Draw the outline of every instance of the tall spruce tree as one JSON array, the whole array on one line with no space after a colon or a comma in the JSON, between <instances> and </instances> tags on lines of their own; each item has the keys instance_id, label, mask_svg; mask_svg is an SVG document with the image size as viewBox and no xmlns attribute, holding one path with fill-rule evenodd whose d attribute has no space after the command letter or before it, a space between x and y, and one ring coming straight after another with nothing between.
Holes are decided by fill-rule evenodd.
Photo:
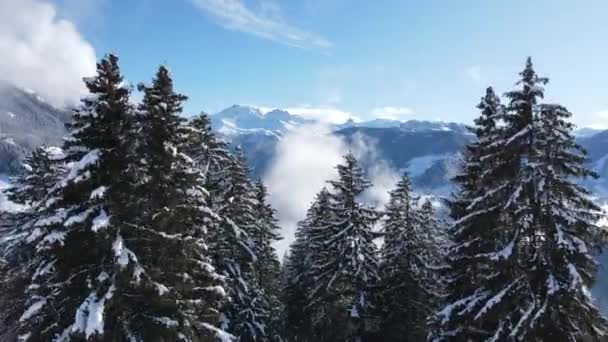
<instances>
[{"instance_id":1,"label":"tall spruce tree","mask_svg":"<svg viewBox=\"0 0 608 342\"><path fill-rule=\"evenodd\" d=\"M222 327L242 341L260 341L268 338L270 323L269 305L262 290L259 286L255 266L258 259L255 237L258 230L256 218L257 214L253 209L256 203L254 190L249 177L249 172L245 158L242 152L238 151L228 161L218 192L214 196L218 213L222 219L220 226L212 236L210 243L215 265L227 281L226 289L231 300L223 310Z\"/></svg>"},{"instance_id":2,"label":"tall spruce tree","mask_svg":"<svg viewBox=\"0 0 608 342\"><path fill-rule=\"evenodd\" d=\"M313 329L320 339L326 341L362 341L369 333L365 324L373 313L372 306L373 295L371 289L378 279L378 265L377 250L374 240L378 237L372 228L378 217L378 213L360 202L358 196L371 185L352 154L347 154L344 158L344 163L337 166L339 180L329 182L332 187L329 198L327 218L311 228L312 239L318 246L309 276L315 282L309 296L311 305L317 306Z\"/></svg>"},{"instance_id":3,"label":"tall spruce tree","mask_svg":"<svg viewBox=\"0 0 608 342\"><path fill-rule=\"evenodd\" d=\"M424 200L420 209L422 233L423 237L420 249L423 261L423 267L418 270L426 291L426 304L431 307L430 312L427 312L426 319L426 327L427 335L424 337L429 337L429 323L432 322L434 312L444 304L447 295L446 286L446 281L443 275L449 268L446 262L446 255L451 243L445 228L445 223L437 217L437 213L430 199Z\"/></svg>"},{"instance_id":4,"label":"tall spruce tree","mask_svg":"<svg viewBox=\"0 0 608 342\"><path fill-rule=\"evenodd\" d=\"M519 81L521 88L505 95L511 100L504 114L499 138L488 145L489 149L478 159L485 164L479 178L468 190L468 204L455 212L456 223L453 232L456 243L450 254L450 261L455 272L451 285L452 294L451 303L439 312L439 339L454 340L472 339L544 341L548 340L577 341L587 337L596 339L606 334L606 321L592 304L588 289L594 276L595 266L592 253L599 245L596 225L599 209L588 197L588 192L574 183L575 179L594 175L584 167L584 152L575 142L571 134L572 126L566 121L570 115L563 107L538 104L548 79L537 76L529 58Z\"/></svg>"},{"instance_id":5,"label":"tall spruce tree","mask_svg":"<svg viewBox=\"0 0 608 342\"><path fill-rule=\"evenodd\" d=\"M314 316L320 317L316 303L311 304L309 298L310 292L316 284L313 277L314 272L311 268L315 261L321 259L326 251L324 247L324 235L321 228L324 222L329 222L330 200L330 194L324 187L316 196L308 211L305 219L299 222L295 234L295 240L291 245L289 254L284 265L286 281L282 290L284 303L287 329L285 335L288 341L308 341L314 338L313 325L319 326L325 322L314 320Z\"/></svg>"},{"instance_id":6,"label":"tall spruce tree","mask_svg":"<svg viewBox=\"0 0 608 342\"><path fill-rule=\"evenodd\" d=\"M266 333L269 339L273 341L279 341L282 329L281 314L283 310L280 298L281 265L273 245L274 242L281 240L279 233L279 227L275 216L276 212L271 205L267 203L267 189L260 179L254 184L254 193L255 201L254 210L256 214L256 227L253 238L255 244L257 259L254 266L257 274L258 287L264 292L264 299L267 303L269 314L268 325Z\"/></svg>"},{"instance_id":7,"label":"tall spruce tree","mask_svg":"<svg viewBox=\"0 0 608 342\"><path fill-rule=\"evenodd\" d=\"M504 114L504 109L492 88L488 88L478 107L481 111L480 117L475 120L475 126L471 130L476 136L476 141L467 146L461 173L454 178L459 188L453 199L447 203L454 223L449 232L453 243L448 252L447 259L449 267L446 277L448 294L446 306L436 315L433 340L477 340L486 338L494 323L489 318L479 322L475 309L485 300L491 299L509 279L509 274L495 271L504 269L503 258L495 257L494 252L502 250L505 244L504 232L506 228L502 221L501 203L505 203L503 186L499 179L506 170L500 168L504 163L500 158L500 144L503 134L498 122Z\"/></svg>"},{"instance_id":8,"label":"tall spruce tree","mask_svg":"<svg viewBox=\"0 0 608 342\"><path fill-rule=\"evenodd\" d=\"M209 340L226 334L215 326L219 323L219 311L224 292L219 276L213 268L207 247L209 231L219 219L209 208L204 172L195 167L194 161L185 153L189 146L189 133L180 114L185 96L175 92L169 70L161 65L150 87L142 84L138 87L145 94L139 107L136 127L142 136L136 144L134 160L136 170L133 191L125 208L120 231L116 235L113 247L120 260L121 277L118 284L132 294L121 298L121 304L114 309L121 314L120 326L137 340Z\"/></svg>"},{"instance_id":9,"label":"tall spruce tree","mask_svg":"<svg viewBox=\"0 0 608 342\"><path fill-rule=\"evenodd\" d=\"M82 100L82 106L74 111L71 133L64 145L65 159L71 170L49 192L43 208L44 214L39 216L34 225L37 229L37 235L28 240L37 251L33 274L26 292L28 306L19 319L20 333L23 339L65 341L80 338L98 338L107 332L104 318L107 312L106 306L115 294L114 271L117 263L112 246L116 226L110 223L110 218L118 206L115 199L122 190L114 186L116 181L125 177L127 150L125 140L129 125L129 88L123 87L117 56L109 55L97 65L97 76L84 80L91 95Z\"/></svg>"},{"instance_id":10,"label":"tall spruce tree","mask_svg":"<svg viewBox=\"0 0 608 342\"><path fill-rule=\"evenodd\" d=\"M36 236L27 240L36 251L34 271L27 290L27 307L19 319L19 331L23 340L47 340L60 341L83 340L135 341L186 340L199 341L227 335L213 325L217 319L217 298L223 291L204 251L205 221L209 215L202 205L202 190L194 180L195 174L188 165L188 159L166 143L171 172L166 175L175 177L174 189L164 188L171 199L159 211L160 215L147 215L157 202L139 196L155 175L152 170L141 166L149 165L139 152L146 146L145 139L137 139L137 134L147 130L145 124L135 124L129 99L129 89L123 86L117 56L109 55L97 65L97 75L85 80L91 94L74 112L71 135L64 145L66 167L70 169L49 191L42 207L43 211L35 221ZM142 117L154 121L149 115L174 116L179 104L172 95L168 74L164 75L161 68L154 87L145 89ZM155 195L154 200L163 201L162 196Z\"/></svg>"},{"instance_id":11,"label":"tall spruce tree","mask_svg":"<svg viewBox=\"0 0 608 342\"><path fill-rule=\"evenodd\" d=\"M572 115L564 106L541 104L535 112L538 128L535 139L536 159L530 162L531 171L534 182L531 202L536 210L532 225L522 228L533 231L528 233L529 238L523 238L522 251L527 257L525 264L530 270L529 284L535 297L542 300L529 304L527 312L534 315L534 319L522 320L517 335L524 339L537 340L580 340L584 337L599 339L608 335L608 321L596 308L589 292L597 272L597 264L594 257L602 246L605 240L602 229L597 226L601 210L591 198L591 193L573 180L589 177L594 178L598 176L585 166L586 159L585 152L576 142L572 133L573 125L569 120Z\"/></svg>"},{"instance_id":12,"label":"tall spruce tree","mask_svg":"<svg viewBox=\"0 0 608 342\"><path fill-rule=\"evenodd\" d=\"M396 188L390 194L390 198L385 210L385 218L383 222L383 229L384 243L381 250L382 260L380 271L381 280L379 285L378 308L381 313L381 339L387 341L399 340L412 341L424 340L426 336L426 319L432 311L433 305L432 290L427 278L430 261L428 248L431 236L423 224L423 217L418 205L419 198L414 196L409 177L405 173L398 183Z\"/></svg>"},{"instance_id":13,"label":"tall spruce tree","mask_svg":"<svg viewBox=\"0 0 608 342\"><path fill-rule=\"evenodd\" d=\"M218 191L218 184L223 176L224 169L230 161L231 156L227 144L217 137L211 130L211 124L208 114L201 113L189 121L186 127L188 134L188 141L186 149L187 155L191 156L199 169L205 173L207 187L209 192Z\"/></svg>"},{"instance_id":14,"label":"tall spruce tree","mask_svg":"<svg viewBox=\"0 0 608 342\"><path fill-rule=\"evenodd\" d=\"M26 308L27 300L24 292L35 269L37 255L36 250L30 242L36 239L40 231L35 225L36 220L40 215L44 215L45 200L50 189L55 186L65 172L62 161L63 154L60 148L48 146L42 146L35 149L30 156L25 158L21 172L12 179L12 186L6 190L7 198L12 202L20 205L20 210L13 212L0 213L0 321L0 340L11 340L16 339L15 331L18 327L19 318Z\"/></svg>"}]
</instances>

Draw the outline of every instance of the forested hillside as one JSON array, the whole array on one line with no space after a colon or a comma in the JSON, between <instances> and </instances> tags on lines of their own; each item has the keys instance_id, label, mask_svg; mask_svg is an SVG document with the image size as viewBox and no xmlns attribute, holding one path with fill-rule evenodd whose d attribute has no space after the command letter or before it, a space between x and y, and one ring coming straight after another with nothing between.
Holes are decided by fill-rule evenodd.
<instances>
[{"instance_id":1,"label":"forested hillside","mask_svg":"<svg viewBox=\"0 0 608 342\"><path fill-rule=\"evenodd\" d=\"M125 86L117 55L109 54L98 62L96 75L84 80L89 93L73 111L62 146L41 145L25 158L22 168L3 193L13 205L0 211L0 340L9 341L402 341L599 341L608 334L608 320L598 309L590 292L598 273L597 255L606 243L605 216L585 184L599 176L589 168L586 152L575 140L571 114L563 105L543 102L547 78L537 75L530 58L517 78L515 88L502 97L489 86L477 106L478 115L469 132L416 134L388 129L393 141L417 139L418 151L390 149L390 159L404 165L419 153L434 155L447 151L462 155L450 180L453 191L442 202L450 217L439 217L436 206L414 192L414 180L404 171L384 207L372 207L361 199L371 185L361 161L348 152L336 167L338 177L319 189L304 219L298 225L294 244L281 262L273 246L281 237L275 211L269 203L265 183L251 176L251 163L237 146L231 146L211 129L211 118L203 114L187 120L181 115L187 96L176 92L169 68L160 65L150 82L137 85L143 99L134 102L132 88ZM381 128L364 128L372 136ZM277 112L272 115L289 119L288 114ZM350 139L350 127L340 132Z\"/></svg>"}]
</instances>

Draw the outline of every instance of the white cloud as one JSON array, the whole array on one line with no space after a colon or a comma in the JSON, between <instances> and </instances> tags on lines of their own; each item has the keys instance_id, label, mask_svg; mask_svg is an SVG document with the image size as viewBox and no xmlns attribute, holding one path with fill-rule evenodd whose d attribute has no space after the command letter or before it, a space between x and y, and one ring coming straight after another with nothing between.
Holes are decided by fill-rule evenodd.
<instances>
[{"instance_id":1,"label":"white cloud","mask_svg":"<svg viewBox=\"0 0 608 342\"><path fill-rule=\"evenodd\" d=\"M340 124L345 122L349 119L353 119L356 123L362 121L356 116L353 113L332 107L315 107L307 105L300 106L286 107L261 106L253 104L249 106L259 110L263 115L274 110L283 110L288 112L293 115L297 115L310 120L316 121L322 124Z\"/></svg>"},{"instance_id":2,"label":"white cloud","mask_svg":"<svg viewBox=\"0 0 608 342\"><path fill-rule=\"evenodd\" d=\"M414 112L411 108L405 107L398 107L386 106L384 107L374 108L371 113L373 117L377 118L397 120L402 120L412 116Z\"/></svg>"},{"instance_id":3,"label":"white cloud","mask_svg":"<svg viewBox=\"0 0 608 342\"><path fill-rule=\"evenodd\" d=\"M353 137L350 147L350 150L361 164L366 167L366 175L369 179L372 185L363 195L363 201L377 208L383 208L389 200L389 191L393 189L401 176L388 164L385 158L380 155L376 140L358 133L356 133Z\"/></svg>"},{"instance_id":4,"label":"white cloud","mask_svg":"<svg viewBox=\"0 0 608 342\"><path fill-rule=\"evenodd\" d=\"M588 124L582 124L579 126L583 127L587 127L597 129L608 129L608 110L602 110L593 113L589 116L591 117L584 121L588 122Z\"/></svg>"},{"instance_id":5,"label":"white cloud","mask_svg":"<svg viewBox=\"0 0 608 342\"><path fill-rule=\"evenodd\" d=\"M303 117L317 120L324 123L329 123L338 124L343 123L352 118L355 121L361 121L353 113L332 107L320 107L303 106L299 107L289 107L284 109L292 114L298 115Z\"/></svg>"},{"instance_id":6,"label":"white cloud","mask_svg":"<svg viewBox=\"0 0 608 342\"><path fill-rule=\"evenodd\" d=\"M326 185L326 181L337 177L335 166L340 162L346 148L345 142L335 136L331 135L328 127L320 125L307 126L298 128L287 135L280 141L276 148L275 158L269 171L263 179L269 190L270 202L278 212L279 221L284 239L276 245L280 257L286 251L293 240L293 235L297 226L297 222L303 219L316 194Z\"/></svg>"},{"instance_id":7,"label":"white cloud","mask_svg":"<svg viewBox=\"0 0 608 342\"><path fill-rule=\"evenodd\" d=\"M215 17L221 25L227 29L246 33L287 45L302 48L312 48L324 50L330 49L333 45L330 41L320 36L289 24L284 20L281 9L277 3L269 1L263 1L258 8L254 9L247 7L243 0L190 0L196 7Z\"/></svg>"},{"instance_id":8,"label":"white cloud","mask_svg":"<svg viewBox=\"0 0 608 342\"><path fill-rule=\"evenodd\" d=\"M303 219L315 196L323 187L327 185L326 181L338 178L335 166L343 161L343 157L350 150L362 164L367 166L367 174L373 186L363 194L362 200L371 205L381 208L388 200L388 191L393 188L399 177L396 173L381 157L374 141L361 135L355 135L349 147L343 139L331 134L329 127L322 125L310 125L300 127L286 135L278 144L274 160L268 172L264 177L264 181L269 190L270 202L278 212L279 223L282 228L283 239L276 246L278 252L281 257L293 240L293 236L299 221Z\"/></svg>"},{"instance_id":9,"label":"white cloud","mask_svg":"<svg viewBox=\"0 0 608 342\"><path fill-rule=\"evenodd\" d=\"M57 10L52 4L37 0L1 0L0 7L0 79L16 85L34 90L53 104L60 106L73 104L85 90L81 77L92 75L95 71L96 56L93 47L80 34L72 22L57 17Z\"/></svg>"},{"instance_id":10,"label":"white cloud","mask_svg":"<svg viewBox=\"0 0 608 342\"><path fill-rule=\"evenodd\" d=\"M465 69L465 72L466 76L475 82L480 82L482 79L481 71L481 67L477 65L475 65L469 67Z\"/></svg>"}]
</instances>

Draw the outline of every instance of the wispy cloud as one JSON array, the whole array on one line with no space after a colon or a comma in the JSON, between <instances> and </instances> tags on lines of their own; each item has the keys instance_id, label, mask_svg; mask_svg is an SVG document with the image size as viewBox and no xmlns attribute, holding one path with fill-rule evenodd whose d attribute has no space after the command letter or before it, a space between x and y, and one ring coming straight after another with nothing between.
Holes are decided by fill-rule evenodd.
<instances>
[{"instance_id":1,"label":"wispy cloud","mask_svg":"<svg viewBox=\"0 0 608 342\"><path fill-rule=\"evenodd\" d=\"M341 160L342 156L348 148L344 141L336 136L332 135L330 127L325 125L306 125L295 129L280 140L276 148L274 158L268 172L264 177L264 183L268 186L271 204L278 210L278 217L282 231L283 239L276 244L277 251L281 257L291 244L298 221L302 220L316 193L326 185L326 180L337 179L337 172L335 167Z\"/></svg>"},{"instance_id":2,"label":"wispy cloud","mask_svg":"<svg viewBox=\"0 0 608 342\"><path fill-rule=\"evenodd\" d=\"M586 120L578 120L576 121L583 121L578 123L582 127L588 127L596 129L608 129L608 110L601 110L591 114Z\"/></svg>"},{"instance_id":3,"label":"wispy cloud","mask_svg":"<svg viewBox=\"0 0 608 342\"><path fill-rule=\"evenodd\" d=\"M336 108L332 107L319 107L303 106L301 107L293 107L285 108L285 110L292 114L299 115L303 117L317 120L324 123L340 124L345 122L350 119L352 119L355 121L360 121L360 119L353 114L353 113Z\"/></svg>"},{"instance_id":4,"label":"wispy cloud","mask_svg":"<svg viewBox=\"0 0 608 342\"><path fill-rule=\"evenodd\" d=\"M264 177L264 182L268 186L271 204L278 210L278 217L282 231L283 240L279 241L276 246L279 255L283 255L293 240L298 221L304 219L307 211L316 194L326 185L328 180L335 180L338 176L335 166L342 161L343 156L351 151L366 169L366 173L373 185L360 198L367 204L381 209L388 200L388 191L394 188L399 176L386 162L378 149L377 142L359 134L355 134L350 144L339 136L331 133L331 127L321 124L301 126L290 132L280 140L276 148L274 157L267 173Z\"/></svg>"},{"instance_id":5,"label":"wispy cloud","mask_svg":"<svg viewBox=\"0 0 608 342\"><path fill-rule=\"evenodd\" d=\"M400 107L387 106L383 107L374 108L371 113L373 117L378 118L386 119L399 120L410 118L414 113L413 109L406 107Z\"/></svg>"},{"instance_id":6,"label":"wispy cloud","mask_svg":"<svg viewBox=\"0 0 608 342\"><path fill-rule=\"evenodd\" d=\"M62 106L74 104L80 95L84 94L86 90L81 78L95 73L96 58L94 48L80 33L73 23L58 16L57 8L54 4L40 0L1 0L0 5L0 62L0 80L22 87L32 89L54 105Z\"/></svg>"},{"instance_id":7,"label":"wispy cloud","mask_svg":"<svg viewBox=\"0 0 608 342\"><path fill-rule=\"evenodd\" d=\"M248 106L250 106L259 110L263 114L264 114L277 109L286 111L291 114L300 116L304 118L313 120L321 124L341 124L352 118L355 122L359 122L362 120L352 113L332 106L316 106L306 105L296 106L280 107L257 105L253 104Z\"/></svg>"},{"instance_id":8,"label":"wispy cloud","mask_svg":"<svg viewBox=\"0 0 608 342\"><path fill-rule=\"evenodd\" d=\"M237 31L254 35L261 38L270 40L290 46L301 48L326 50L330 49L333 45L330 41L316 34L289 24L284 19L280 6L274 2L268 1L264 1L256 8L251 8L246 5L243 0L188 0L201 10L216 18L219 24L227 29Z\"/></svg>"},{"instance_id":9,"label":"wispy cloud","mask_svg":"<svg viewBox=\"0 0 608 342\"><path fill-rule=\"evenodd\" d=\"M481 67L477 65L473 65L475 66L470 66L465 69L465 75L469 78L475 82L479 82L482 80L482 76Z\"/></svg>"}]
</instances>

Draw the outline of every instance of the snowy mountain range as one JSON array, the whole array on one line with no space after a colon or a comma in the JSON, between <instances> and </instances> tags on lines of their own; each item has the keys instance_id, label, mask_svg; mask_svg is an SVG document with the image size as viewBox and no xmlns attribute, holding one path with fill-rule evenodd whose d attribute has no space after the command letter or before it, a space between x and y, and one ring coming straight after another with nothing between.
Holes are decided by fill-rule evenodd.
<instances>
[{"instance_id":1,"label":"snowy mountain range","mask_svg":"<svg viewBox=\"0 0 608 342\"><path fill-rule=\"evenodd\" d=\"M375 148L380 159L385 160L390 167L399 172L407 170L412 177L417 188L426 192L445 193L450 184L449 179L457 169L460 151L472 138L465 124L416 120L404 121L385 119L375 119L369 121L357 122L350 120L342 124L330 126L332 133L351 144L357 139L365 139L367 144ZM70 115L67 111L54 108L33 92L5 84L0 84L0 174L12 174L18 169L22 158L34 148L42 144L60 144ZM248 157L254 177L261 177L267 170L274 156L277 143L289 132L304 125L313 124L317 122L279 109L266 111L250 106L234 105L211 116L212 128L227 140L240 147ZM588 150L592 165L602 177L587 183L599 197L608 198L608 132L584 128L576 131L580 143Z\"/></svg>"},{"instance_id":2,"label":"snowy mountain range","mask_svg":"<svg viewBox=\"0 0 608 342\"><path fill-rule=\"evenodd\" d=\"M342 138L349 144L353 144L356 139L363 139L377 150L380 159L384 160L397 172L408 171L416 188L420 191L438 194L446 194L450 189L450 179L458 169L458 163L462 149L473 138L465 124L447 122L414 120L404 121L385 119L375 119L370 121L357 122L350 120L342 124L330 126L332 133ZM245 152L249 159L254 177L260 177L267 171L275 152L275 146L284 135L298 127L316 122L281 110L275 110L265 113L254 107L235 105L211 116L214 129ZM591 166L601 175L599 179L584 182L600 197L608 199L608 132L589 128L582 128L575 131L578 141L588 150Z\"/></svg>"},{"instance_id":3,"label":"snowy mountain range","mask_svg":"<svg viewBox=\"0 0 608 342\"><path fill-rule=\"evenodd\" d=\"M265 112L258 108L250 106L234 105L210 116L215 130L220 133L227 136L232 136L242 134L247 134L258 133L280 137L300 126L306 124L313 124L318 122L280 109L275 109ZM442 131L453 131L467 134L468 132L465 125L456 123L436 122L416 120L402 121L398 120L377 118L372 120L358 122L350 119L344 123L331 125L334 131L351 128L398 128L404 131L413 132Z\"/></svg>"},{"instance_id":4,"label":"snowy mountain range","mask_svg":"<svg viewBox=\"0 0 608 342\"><path fill-rule=\"evenodd\" d=\"M280 137L300 125L313 123L314 121L305 119L299 116L290 114L286 111L276 109L268 112L264 113L258 108L238 105L234 105L211 116L212 125L216 131L224 135L229 136L244 134L260 134Z\"/></svg>"},{"instance_id":5,"label":"snowy mountain range","mask_svg":"<svg viewBox=\"0 0 608 342\"><path fill-rule=\"evenodd\" d=\"M450 177L457 166L458 154L462 148L472 137L464 124L415 120L404 121L385 119L375 119L368 121L356 122L352 120L336 125L331 125L330 130L349 144L353 144L355 139L365 139L366 143L378 151L378 158L385 160L391 168L400 171L408 170L419 190L438 192L444 192L448 189ZM267 171L275 152L275 147L279 140L289 132L303 125L317 123L313 120L307 119L283 110L275 110L265 113L254 107L234 105L211 116L212 126L214 130L243 150L248 157L254 177L260 177Z\"/></svg>"}]
</instances>

